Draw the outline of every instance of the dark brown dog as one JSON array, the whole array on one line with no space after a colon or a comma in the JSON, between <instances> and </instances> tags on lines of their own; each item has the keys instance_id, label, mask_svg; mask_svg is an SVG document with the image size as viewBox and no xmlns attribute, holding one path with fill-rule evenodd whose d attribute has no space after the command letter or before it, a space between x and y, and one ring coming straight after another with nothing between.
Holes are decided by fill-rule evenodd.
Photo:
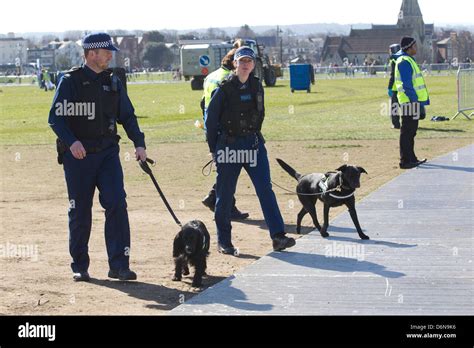
<instances>
[{"instance_id":1,"label":"dark brown dog","mask_svg":"<svg viewBox=\"0 0 474 348\"><path fill-rule=\"evenodd\" d=\"M173 255L175 263L175 274L172 280L175 281L179 281L182 279L182 275L189 275L188 263L195 267L195 274L193 278L192 287L200 287L202 284L202 278L205 273L207 265L206 259L209 253L210 239L209 233L205 225L201 221L195 220L184 225L175 237L173 247Z\"/></svg>"},{"instance_id":2,"label":"dark brown dog","mask_svg":"<svg viewBox=\"0 0 474 348\"><path fill-rule=\"evenodd\" d=\"M297 217L297 233L300 234L302 219L308 212L311 216L314 224L324 238L330 236L327 232L330 208L340 206L344 204L348 207L350 215L359 235L360 238L366 240L370 238L363 233L359 223L355 207L355 199L354 194L356 189L360 187L360 177L361 173L367 173L364 168L355 166L344 165L335 170L338 172L329 172L325 174L317 173L302 175L297 172L290 166L280 159L276 159L282 168L298 181L297 189L298 197L303 206ZM324 222L322 228L319 224L315 206L318 199L324 203Z\"/></svg>"}]
</instances>

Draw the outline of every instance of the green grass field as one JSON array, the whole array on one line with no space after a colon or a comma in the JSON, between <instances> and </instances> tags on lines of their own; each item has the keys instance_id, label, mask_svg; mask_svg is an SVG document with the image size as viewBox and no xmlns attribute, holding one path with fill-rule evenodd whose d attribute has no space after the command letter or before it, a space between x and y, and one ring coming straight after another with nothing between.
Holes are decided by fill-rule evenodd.
<instances>
[{"instance_id":1,"label":"green grass field","mask_svg":"<svg viewBox=\"0 0 474 348\"><path fill-rule=\"evenodd\" d=\"M304 91L290 92L289 81L278 81L277 87L265 89L266 115L263 132L267 140L351 140L394 139L398 138L398 132L391 130L389 117L381 115L383 108L387 109L388 98L386 91L387 80L380 78L373 79L317 80L312 93L308 94ZM129 85L129 95L135 107L141 128L145 132L147 143L178 142L196 142L203 141L203 130L194 127L194 122L201 119L199 104L202 91L191 91L189 83ZM22 145L53 144L55 136L46 122L54 93L40 90L36 86L0 87L0 145ZM432 105L427 109L427 119L421 123L418 138L433 138L474 137L474 124L462 117L450 122L435 123L428 120L433 116L438 115L451 117L457 111L456 82L455 77L428 77L427 82L430 92Z\"/></svg>"}]
</instances>

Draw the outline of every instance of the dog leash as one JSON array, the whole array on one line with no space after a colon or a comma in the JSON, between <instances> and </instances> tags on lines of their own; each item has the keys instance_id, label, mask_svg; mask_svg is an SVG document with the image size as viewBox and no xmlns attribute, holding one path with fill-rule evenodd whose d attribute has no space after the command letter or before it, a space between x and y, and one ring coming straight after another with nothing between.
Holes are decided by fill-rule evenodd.
<instances>
[{"instance_id":1,"label":"dog leash","mask_svg":"<svg viewBox=\"0 0 474 348\"><path fill-rule=\"evenodd\" d=\"M342 189L342 181L340 178L340 182L338 186L333 189L331 189L327 190L327 185L324 187L320 186L320 187L323 191L319 193L308 194L304 193L299 193L295 191L291 190L288 189L272 181L271 182L272 184L289 193L304 196L321 196L327 194L333 198L338 199L345 199L349 198L354 195L355 191L350 194L346 196L337 196L331 193L333 192L339 190L337 189Z\"/></svg>"},{"instance_id":2,"label":"dog leash","mask_svg":"<svg viewBox=\"0 0 474 348\"><path fill-rule=\"evenodd\" d=\"M272 185L274 185L290 194L294 194L304 196L316 196L323 195L326 193L336 191L339 187L339 186L333 189L325 191L325 192L309 194L304 193L300 193L296 191L292 190L290 190L278 184L273 181L271 181Z\"/></svg>"},{"instance_id":3,"label":"dog leash","mask_svg":"<svg viewBox=\"0 0 474 348\"><path fill-rule=\"evenodd\" d=\"M149 162L152 166L154 166L156 162L149 158L147 158L146 161L139 161L139 164L142 170L151 177L152 181L158 192L166 207L178 226L182 227L182 224L176 216L159 186L153 174L151 169L148 165Z\"/></svg>"},{"instance_id":4,"label":"dog leash","mask_svg":"<svg viewBox=\"0 0 474 348\"><path fill-rule=\"evenodd\" d=\"M212 159L204 165L201 172L202 172L203 176L207 176L206 177L210 176L210 173L211 175L214 160ZM209 170L207 174L204 172L205 170L209 165Z\"/></svg>"},{"instance_id":5,"label":"dog leash","mask_svg":"<svg viewBox=\"0 0 474 348\"><path fill-rule=\"evenodd\" d=\"M346 199L354 195L355 191L349 195L345 196L336 196L330 192L338 191L337 190L341 188L342 188L342 182L340 182L340 183L336 188L328 190L327 189L320 193L309 194L301 193L295 192L297 191L290 190L278 184L273 181L271 181L272 185L274 185L287 192L291 194L295 194L303 196L321 196L327 193L333 198L338 199ZM208 177L211 173L214 160L209 160L203 167L201 171L203 175L204 176ZM207 167L209 167L209 171L206 173L204 172Z\"/></svg>"}]
</instances>

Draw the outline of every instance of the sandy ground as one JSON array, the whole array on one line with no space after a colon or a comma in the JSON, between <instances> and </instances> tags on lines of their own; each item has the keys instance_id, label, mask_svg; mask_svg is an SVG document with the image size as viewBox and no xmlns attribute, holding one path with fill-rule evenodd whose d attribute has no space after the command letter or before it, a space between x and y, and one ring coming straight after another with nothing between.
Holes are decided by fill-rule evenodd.
<instances>
[{"instance_id":1,"label":"sandy ground","mask_svg":"<svg viewBox=\"0 0 474 348\"><path fill-rule=\"evenodd\" d=\"M107 279L108 266L103 233L104 215L96 194L93 210L93 228L89 246L91 260L90 273L93 279L89 284L72 282L68 249L67 212L68 204L62 166L56 165L56 155L53 146L36 146L2 147L0 157L1 188L0 193L0 314L68 315L73 314L139 314L152 315L163 314L199 292L191 288L191 278L183 278L183 282L173 282L172 241L178 229L148 177L143 174L134 160L130 160L127 151L133 150L130 143L122 145L121 157L124 169L132 237L131 268L138 273L139 281L127 283ZM271 251L272 246L254 190L246 173L241 174L237 190L238 208L251 214L251 220L233 224L233 244L240 248L241 255L237 257L218 254L216 250L216 234L212 213L200 203L216 176L203 177L200 167L208 160L205 143L193 144L163 144L149 147L149 156L159 162L154 169L157 179L182 222L197 218L205 222L211 234L211 253L208 259L208 277L204 278L203 289L211 286ZM365 167L369 174L362 177L362 186L355 197L359 200L401 173L398 167L398 141L313 141L309 142L272 142L267 144L271 163L273 181L292 190L296 183L276 163L275 158L282 158L302 173L333 170L345 162ZM419 156L431 158L444 154L471 143L471 139L460 139L417 140L417 152ZM290 235L295 233L296 214L301 207L296 197L274 187ZM303 234L312 231L309 215L303 221ZM383 231L366 231L369 236L383 238ZM345 209L331 209L331 219ZM318 213L320 218L322 205L319 203ZM355 229L353 238L358 238Z\"/></svg>"}]
</instances>

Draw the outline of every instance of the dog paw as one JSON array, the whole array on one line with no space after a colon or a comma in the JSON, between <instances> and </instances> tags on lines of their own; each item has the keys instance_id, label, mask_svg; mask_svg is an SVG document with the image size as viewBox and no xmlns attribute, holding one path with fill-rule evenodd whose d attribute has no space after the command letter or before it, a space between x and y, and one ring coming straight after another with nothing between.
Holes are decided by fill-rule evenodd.
<instances>
[{"instance_id":1,"label":"dog paw","mask_svg":"<svg viewBox=\"0 0 474 348\"><path fill-rule=\"evenodd\" d=\"M362 240L370 240L369 236L368 236L364 234L360 235L359 235Z\"/></svg>"},{"instance_id":2,"label":"dog paw","mask_svg":"<svg viewBox=\"0 0 474 348\"><path fill-rule=\"evenodd\" d=\"M191 288L195 288L198 289L202 287L202 283L193 282L191 286L193 287Z\"/></svg>"},{"instance_id":3,"label":"dog paw","mask_svg":"<svg viewBox=\"0 0 474 348\"><path fill-rule=\"evenodd\" d=\"M330 236L327 232L322 232L320 233L323 238L326 238Z\"/></svg>"},{"instance_id":4,"label":"dog paw","mask_svg":"<svg viewBox=\"0 0 474 348\"><path fill-rule=\"evenodd\" d=\"M190 274L189 270L184 270L182 274L185 276L189 275Z\"/></svg>"},{"instance_id":5,"label":"dog paw","mask_svg":"<svg viewBox=\"0 0 474 348\"><path fill-rule=\"evenodd\" d=\"M181 281L181 277L174 276L172 279L172 281Z\"/></svg>"}]
</instances>

